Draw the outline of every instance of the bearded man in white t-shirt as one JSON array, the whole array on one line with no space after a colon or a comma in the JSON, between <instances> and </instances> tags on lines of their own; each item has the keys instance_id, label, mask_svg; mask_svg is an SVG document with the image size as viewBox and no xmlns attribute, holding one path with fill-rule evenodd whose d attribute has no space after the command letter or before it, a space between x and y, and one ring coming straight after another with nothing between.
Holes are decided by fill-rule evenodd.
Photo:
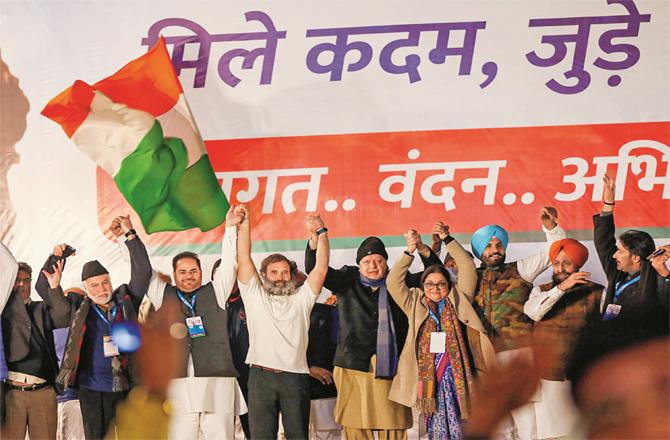
<instances>
[{"instance_id":1,"label":"bearded man in white t-shirt","mask_svg":"<svg viewBox=\"0 0 670 440\"><path fill-rule=\"evenodd\" d=\"M279 411L282 416L282 422L286 438L307 439L310 404L309 369L306 358L311 311L322 288L329 264L329 245L326 226L318 215L308 215L305 224L309 235L317 235L316 265L302 286L297 287L297 270L288 258L280 254L272 254L262 261L259 273L251 257L250 212L246 206L240 205L234 208L234 212L238 217L237 221L227 222L226 235L238 233L237 246L237 274L240 293L245 305L250 344L246 362L251 366L248 383L248 403L251 438L270 439L277 437ZM223 255L222 270L231 270L225 262L235 262L235 255Z\"/></svg>"}]
</instances>

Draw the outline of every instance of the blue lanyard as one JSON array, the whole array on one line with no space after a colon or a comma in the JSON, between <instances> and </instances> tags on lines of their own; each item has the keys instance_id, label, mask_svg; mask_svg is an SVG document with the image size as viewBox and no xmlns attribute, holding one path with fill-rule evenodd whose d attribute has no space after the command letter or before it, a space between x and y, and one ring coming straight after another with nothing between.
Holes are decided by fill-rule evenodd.
<instances>
[{"instance_id":1,"label":"blue lanyard","mask_svg":"<svg viewBox=\"0 0 670 440\"><path fill-rule=\"evenodd\" d=\"M94 309L100 318L111 327L111 323L104 312L100 310L99 306L95 304ZM113 305L111 309L112 322L113 321L114 321L116 317L117 313L117 306Z\"/></svg>"},{"instance_id":2,"label":"blue lanyard","mask_svg":"<svg viewBox=\"0 0 670 440\"><path fill-rule=\"evenodd\" d=\"M440 317L436 316L431 307L428 308L430 317L436 324L437 328L437 332L441 332L441 328ZM438 303L438 313L441 315L443 309L445 305L444 303L444 299Z\"/></svg>"},{"instance_id":3,"label":"blue lanyard","mask_svg":"<svg viewBox=\"0 0 670 440\"><path fill-rule=\"evenodd\" d=\"M624 283L620 282L616 283L615 288L614 299L617 299L620 295L624 289L633 284L639 282L640 278L640 274L638 276Z\"/></svg>"},{"instance_id":4,"label":"blue lanyard","mask_svg":"<svg viewBox=\"0 0 670 440\"><path fill-rule=\"evenodd\" d=\"M193 294L191 303L184 297L180 291L176 291L179 298L187 307L191 312L192 316L195 316L195 308L197 296L197 293Z\"/></svg>"}]
</instances>

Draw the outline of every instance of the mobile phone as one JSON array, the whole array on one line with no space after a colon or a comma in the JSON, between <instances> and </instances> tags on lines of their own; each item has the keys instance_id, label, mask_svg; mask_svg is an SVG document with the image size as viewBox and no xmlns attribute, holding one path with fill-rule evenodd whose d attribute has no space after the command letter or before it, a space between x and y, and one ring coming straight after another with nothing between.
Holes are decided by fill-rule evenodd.
<instances>
[{"instance_id":1,"label":"mobile phone","mask_svg":"<svg viewBox=\"0 0 670 440\"><path fill-rule=\"evenodd\" d=\"M64 259L68 257L74 253L77 250L69 245L66 245L66 248L64 249L62 257L57 256L53 255L50 255L48 261L47 266L45 269L49 274L54 273L53 267L60 259Z\"/></svg>"},{"instance_id":2,"label":"mobile phone","mask_svg":"<svg viewBox=\"0 0 670 440\"><path fill-rule=\"evenodd\" d=\"M663 248L659 248L650 254L647 258L647 260L650 260L655 257L661 255L665 253L665 249Z\"/></svg>"},{"instance_id":3,"label":"mobile phone","mask_svg":"<svg viewBox=\"0 0 670 440\"><path fill-rule=\"evenodd\" d=\"M66 258L76 252L76 249L70 246L71 245L66 245L66 247L63 252L62 258Z\"/></svg>"}]
</instances>

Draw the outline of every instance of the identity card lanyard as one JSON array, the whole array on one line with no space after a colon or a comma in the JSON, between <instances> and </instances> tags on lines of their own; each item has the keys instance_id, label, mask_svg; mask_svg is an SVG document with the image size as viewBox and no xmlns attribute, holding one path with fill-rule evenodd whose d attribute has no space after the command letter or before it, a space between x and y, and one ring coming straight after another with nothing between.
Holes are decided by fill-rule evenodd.
<instances>
[{"instance_id":1,"label":"identity card lanyard","mask_svg":"<svg viewBox=\"0 0 670 440\"><path fill-rule=\"evenodd\" d=\"M119 351L118 347L114 342L111 335L111 323L104 312L95 304L94 310L103 321L108 325L110 330L108 334L103 335L103 352L105 357L119 356ZM111 312L112 321L116 321L115 320L118 310L117 306L113 304Z\"/></svg>"},{"instance_id":2,"label":"identity card lanyard","mask_svg":"<svg viewBox=\"0 0 670 440\"><path fill-rule=\"evenodd\" d=\"M603 320L607 321L616 317L621 313L622 306L619 304L612 303L607 306L603 318ZM640 274L638 276L624 283L623 282L619 282L615 284L614 301L615 302L623 291L625 289L629 286L636 283L640 281Z\"/></svg>"},{"instance_id":3,"label":"identity card lanyard","mask_svg":"<svg viewBox=\"0 0 670 440\"><path fill-rule=\"evenodd\" d=\"M440 320L438 315L437 317L431 308L429 309L429 315L432 320L436 323L436 331L431 333L430 338L429 351L432 353L444 353L446 345L446 333L441 331L441 325ZM443 299L438 305L438 312L440 316L445 305Z\"/></svg>"},{"instance_id":4,"label":"identity card lanyard","mask_svg":"<svg viewBox=\"0 0 670 440\"><path fill-rule=\"evenodd\" d=\"M616 283L615 288L614 298L617 299L620 295L624 289L633 284L637 283L640 279L640 275L638 275L638 276L624 283L620 282Z\"/></svg>"},{"instance_id":5,"label":"identity card lanyard","mask_svg":"<svg viewBox=\"0 0 670 440\"><path fill-rule=\"evenodd\" d=\"M187 300L183 295L181 292L177 291L177 294L179 298L187 307L190 311L191 312L191 316L195 316L195 308L197 297L197 293L193 294L192 299L191 301Z\"/></svg>"},{"instance_id":6,"label":"identity card lanyard","mask_svg":"<svg viewBox=\"0 0 670 440\"><path fill-rule=\"evenodd\" d=\"M100 309L98 305L97 304L94 308L94 309L100 318L106 323L109 325L111 330L111 323L104 312ZM111 315L112 321L114 321L116 317L118 310L116 305L113 305L111 309Z\"/></svg>"},{"instance_id":7,"label":"identity card lanyard","mask_svg":"<svg viewBox=\"0 0 670 440\"><path fill-rule=\"evenodd\" d=\"M177 291L177 294L179 298L187 307L190 310L191 316L186 318L186 323L189 334L192 339L198 338L206 336L206 333L202 319L200 316L196 316L195 312L195 308L197 297L197 293L193 294L192 301L188 301L181 292Z\"/></svg>"}]
</instances>

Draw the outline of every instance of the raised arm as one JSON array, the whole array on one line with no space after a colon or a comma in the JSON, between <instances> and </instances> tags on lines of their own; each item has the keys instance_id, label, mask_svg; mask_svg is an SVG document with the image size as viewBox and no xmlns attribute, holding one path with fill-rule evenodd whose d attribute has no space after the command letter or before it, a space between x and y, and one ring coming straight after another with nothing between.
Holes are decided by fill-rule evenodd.
<instances>
[{"instance_id":1,"label":"raised arm","mask_svg":"<svg viewBox=\"0 0 670 440\"><path fill-rule=\"evenodd\" d=\"M618 271L615 260L612 258L617 249L616 244L614 219L613 214L615 202L615 179L606 174L603 178L604 187L603 194L603 206L600 214L596 214L593 218L594 226L594 244L602 267L609 282L613 281Z\"/></svg>"},{"instance_id":2,"label":"raised arm","mask_svg":"<svg viewBox=\"0 0 670 440\"><path fill-rule=\"evenodd\" d=\"M415 230L411 230L413 239L416 243L416 249L421 259L424 270L432 265L442 265L442 262L437 254L429 247L422 242L421 235ZM408 287L421 287L420 281L423 271L416 273L407 273L405 281Z\"/></svg>"},{"instance_id":3,"label":"raised arm","mask_svg":"<svg viewBox=\"0 0 670 440\"><path fill-rule=\"evenodd\" d=\"M413 231L409 231L403 235L406 240L407 246L400 258L393 266L388 274L386 283L388 291L391 296L396 303L408 317L412 314L413 299L411 290L407 285L405 281L407 275L414 258L413 254L416 249L416 241L414 237Z\"/></svg>"},{"instance_id":4,"label":"raised arm","mask_svg":"<svg viewBox=\"0 0 670 440\"><path fill-rule=\"evenodd\" d=\"M18 271L18 264L14 257L7 247L4 244L0 243L0 313L2 312L8 300L14 285Z\"/></svg>"},{"instance_id":5,"label":"raised arm","mask_svg":"<svg viewBox=\"0 0 670 440\"><path fill-rule=\"evenodd\" d=\"M55 247L53 252L47 259L43 265L41 270L35 283L35 289L44 302L48 305L50 305L49 292L49 285L47 279L42 272L42 270L50 271L58 259L62 258L63 252L68 245L64 244L60 244ZM58 253L58 256L55 255ZM65 261L67 260L63 259Z\"/></svg>"},{"instance_id":6,"label":"raised arm","mask_svg":"<svg viewBox=\"0 0 670 440\"><path fill-rule=\"evenodd\" d=\"M306 217L305 222L307 230L312 234L312 236L316 235L316 261L306 280L310 288L315 295L319 295L324 284L329 268L329 261L330 249L328 237L328 230L318 214L314 215L311 214Z\"/></svg>"},{"instance_id":7,"label":"raised arm","mask_svg":"<svg viewBox=\"0 0 670 440\"><path fill-rule=\"evenodd\" d=\"M245 205L239 205L236 208L243 216L239 226L237 241L238 267L237 275L238 279L241 283L246 284L255 276L258 276L256 268L251 256L250 218L250 213L248 209Z\"/></svg>"},{"instance_id":8,"label":"raised arm","mask_svg":"<svg viewBox=\"0 0 670 440\"><path fill-rule=\"evenodd\" d=\"M53 307L50 291L51 287L50 286L46 274L53 273L55 265L58 261L62 261L61 271L64 270L66 263L66 256L64 259L64 252L69 247L66 243L55 245L52 253L49 256L42 267L35 284L35 289L47 306ZM53 297L58 302L67 301L65 298L59 297ZM59 306L63 307L65 305L60 303ZM75 253L70 254L74 255Z\"/></svg>"},{"instance_id":9,"label":"raised arm","mask_svg":"<svg viewBox=\"0 0 670 440\"><path fill-rule=\"evenodd\" d=\"M144 297L147 292L152 276L152 268L147 251L143 243L137 235L130 220L129 216L120 216L114 220L119 222L122 234L126 237L125 244L129 251L131 268L131 276L128 284L131 295L140 300ZM110 230L116 226L113 220Z\"/></svg>"},{"instance_id":10,"label":"raised arm","mask_svg":"<svg viewBox=\"0 0 670 440\"><path fill-rule=\"evenodd\" d=\"M328 289L339 294L344 293L348 284L348 280L345 274L346 270L346 266L339 270L328 267L323 285ZM309 275L316 265L317 254L316 250L318 237L315 231L308 242L305 252L305 269Z\"/></svg>"},{"instance_id":11,"label":"raised arm","mask_svg":"<svg viewBox=\"0 0 670 440\"><path fill-rule=\"evenodd\" d=\"M549 254L549 248L554 241L560 240L566 238L566 233L558 224L558 214L555 208L551 207L544 207L541 214L542 228L546 236L547 246L540 251L532 255L517 262L517 266L520 276L525 280L531 283L543 272L551 265Z\"/></svg>"},{"instance_id":12,"label":"raised arm","mask_svg":"<svg viewBox=\"0 0 670 440\"><path fill-rule=\"evenodd\" d=\"M212 281L217 301L220 308L225 308L226 304L234 285L237 275L237 228L242 220L241 212L236 212L235 207L231 205L226 216L225 231L222 243L221 254L221 265L216 272Z\"/></svg>"},{"instance_id":13,"label":"raised arm","mask_svg":"<svg viewBox=\"0 0 670 440\"><path fill-rule=\"evenodd\" d=\"M65 296L60 284L65 263L65 259L62 258L62 253L66 245L59 245L55 247L53 255L57 256L56 262L52 267L52 273L43 268L40 275L47 281L48 287L46 294L43 298L48 307L48 310L54 326L54 328L61 328L69 326L72 308L74 306L69 299ZM41 297L44 294L40 293Z\"/></svg>"},{"instance_id":14,"label":"raised arm","mask_svg":"<svg viewBox=\"0 0 670 440\"><path fill-rule=\"evenodd\" d=\"M163 280L158 272L152 269L148 285L146 291L146 295L156 310L158 310L162 305L165 288L167 284ZM116 232L112 230L112 231L117 238L118 247L122 258L124 262L131 264L129 249L124 241L119 237L123 235L121 232L118 236Z\"/></svg>"},{"instance_id":15,"label":"raised arm","mask_svg":"<svg viewBox=\"0 0 670 440\"><path fill-rule=\"evenodd\" d=\"M476 268L472 256L463 248L459 242L449 235L444 241L447 243L446 248L448 252L454 259L457 266L458 272L457 286L459 291L462 293L471 301L473 300L477 284L477 277Z\"/></svg>"}]
</instances>

